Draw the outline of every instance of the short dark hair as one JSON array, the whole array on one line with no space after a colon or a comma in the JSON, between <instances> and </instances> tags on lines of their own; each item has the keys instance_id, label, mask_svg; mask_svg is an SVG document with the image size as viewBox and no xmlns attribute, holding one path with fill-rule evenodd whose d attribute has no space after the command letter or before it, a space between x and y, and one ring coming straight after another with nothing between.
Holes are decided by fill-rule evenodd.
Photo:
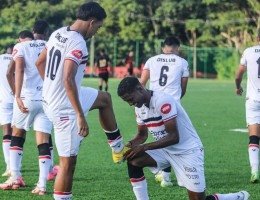
<instances>
[{"instance_id":1,"label":"short dark hair","mask_svg":"<svg viewBox=\"0 0 260 200\"><path fill-rule=\"evenodd\" d=\"M135 90L137 86L141 85L139 81L136 77L126 77L119 83L117 91L118 96L122 96L128 93L129 94L131 94Z\"/></svg>"},{"instance_id":2,"label":"short dark hair","mask_svg":"<svg viewBox=\"0 0 260 200\"><path fill-rule=\"evenodd\" d=\"M46 34L48 32L49 28L49 23L48 25L47 21L43 20L37 20L34 24L33 28L33 32L39 34Z\"/></svg>"},{"instance_id":3,"label":"short dark hair","mask_svg":"<svg viewBox=\"0 0 260 200\"><path fill-rule=\"evenodd\" d=\"M174 36L170 36L166 38L163 43L163 46L175 46L179 47L180 46L180 42L178 38Z\"/></svg>"},{"instance_id":4,"label":"short dark hair","mask_svg":"<svg viewBox=\"0 0 260 200\"><path fill-rule=\"evenodd\" d=\"M103 7L101 7L98 3L94 2L89 2L80 6L77 12L76 17L76 18L81 20L86 21L92 18L94 18L100 21L106 18L106 13Z\"/></svg>"},{"instance_id":5,"label":"short dark hair","mask_svg":"<svg viewBox=\"0 0 260 200\"><path fill-rule=\"evenodd\" d=\"M5 49L6 49L6 50L10 48L13 49L13 47L16 45L14 44L11 44L7 45Z\"/></svg>"},{"instance_id":6,"label":"short dark hair","mask_svg":"<svg viewBox=\"0 0 260 200\"><path fill-rule=\"evenodd\" d=\"M34 37L31 31L27 30L22 31L20 32L18 37L24 39L25 38L29 38L34 39Z\"/></svg>"}]
</instances>

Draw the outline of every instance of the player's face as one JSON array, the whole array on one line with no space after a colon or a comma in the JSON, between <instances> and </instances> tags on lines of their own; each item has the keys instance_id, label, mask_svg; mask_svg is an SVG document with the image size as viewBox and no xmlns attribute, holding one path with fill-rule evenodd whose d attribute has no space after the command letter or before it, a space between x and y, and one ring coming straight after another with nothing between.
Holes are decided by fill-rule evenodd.
<instances>
[{"instance_id":1,"label":"player's face","mask_svg":"<svg viewBox=\"0 0 260 200\"><path fill-rule=\"evenodd\" d=\"M87 39L88 38L91 38L92 36L96 34L96 33L103 24L103 20L99 21L94 19L92 20L91 20L89 29L88 30L86 34Z\"/></svg>"},{"instance_id":2,"label":"player's face","mask_svg":"<svg viewBox=\"0 0 260 200\"><path fill-rule=\"evenodd\" d=\"M130 94L126 94L120 97L123 99L123 100L127 102L130 106L134 106L139 108L143 106L143 104L145 104L146 103L144 98L143 97L142 93L139 91L137 90L135 91Z\"/></svg>"}]
</instances>

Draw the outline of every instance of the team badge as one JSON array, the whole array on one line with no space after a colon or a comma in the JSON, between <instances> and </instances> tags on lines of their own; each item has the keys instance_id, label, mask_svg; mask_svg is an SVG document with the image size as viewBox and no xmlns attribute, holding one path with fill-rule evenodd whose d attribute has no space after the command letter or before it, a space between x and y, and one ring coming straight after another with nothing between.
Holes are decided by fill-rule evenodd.
<instances>
[{"instance_id":1,"label":"team badge","mask_svg":"<svg viewBox=\"0 0 260 200\"><path fill-rule=\"evenodd\" d=\"M171 110L171 105L167 103L167 104L162 105L161 110L162 113L164 114L168 114Z\"/></svg>"},{"instance_id":2,"label":"team badge","mask_svg":"<svg viewBox=\"0 0 260 200\"><path fill-rule=\"evenodd\" d=\"M72 55L74 55L77 59L81 59L83 55L82 51L80 50L74 50L72 51Z\"/></svg>"}]
</instances>

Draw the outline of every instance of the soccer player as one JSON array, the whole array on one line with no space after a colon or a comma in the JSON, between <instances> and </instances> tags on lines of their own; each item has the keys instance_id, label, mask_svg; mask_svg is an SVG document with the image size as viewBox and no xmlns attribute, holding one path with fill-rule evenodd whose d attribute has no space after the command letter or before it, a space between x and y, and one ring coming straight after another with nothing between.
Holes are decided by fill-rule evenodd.
<instances>
[{"instance_id":1,"label":"soccer player","mask_svg":"<svg viewBox=\"0 0 260 200\"><path fill-rule=\"evenodd\" d=\"M259 148L260 126L260 30L257 36L258 45L254 46L248 48L244 51L240 61L240 65L237 71L235 80L236 86L236 95L242 95L243 89L241 85L243 75L247 70L247 84L246 101L245 105L246 109L246 120L248 128L249 134L249 144L248 148L249 158L251 169L251 177L250 182L255 183L259 181Z\"/></svg>"},{"instance_id":2,"label":"soccer player","mask_svg":"<svg viewBox=\"0 0 260 200\"><path fill-rule=\"evenodd\" d=\"M76 21L70 26L61 28L52 33L47 43L46 48L40 55L37 61L36 65L41 76L44 80L43 89L44 110L53 123L55 136L55 141L59 157L59 164L60 168L54 184L54 200L60 200L64 199L68 200L72 199L72 186L75 167L80 144L83 138L89 134L89 129L84 114L89 109L99 109L100 119L101 124L107 136L109 144L112 149L114 162L119 162L123 160L124 147L121 135L116 123L112 107L111 97L108 93L91 89L80 89L80 84L84 74L85 63L87 62L88 54L86 44L84 38L89 38L93 36L103 24L103 21L106 17L106 12L97 2L89 2L80 6L76 15Z\"/></svg>"},{"instance_id":3,"label":"soccer player","mask_svg":"<svg viewBox=\"0 0 260 200\"><path fill-rule=\"evenodd\" d=\"M51 156L49 142L49 135L51 134L52 124L44 113L42 106L42 84L43 82L34 64L45 45L45 41L44 40L48 33L49 27L46 21L40 20L35 23L33 30L34 34L28 34L26 41L16 44L13 51L13 59L15 63L15 96L13 120L13 130L10 148L10 160L11 176L7 181L0 185L0 188L4 190L13 189L17 189L26 185L22 177L21 170L21 164L23 152L23 148L26 132L29 131L32 125L36 133L36 141L39 153L39 179L37 185L32 191L33 194L40 195L44 195L46 192L46 184L47 178L51 165Z\"/></svg>"},{"instance_id":4,"label":"soccer player","mask_svg":"<svg viewBox=\"0 0 260 200\"><path fill-rule=\"evenodd\" d=\"M11 125L13 113L13 102L14 100L13 93L8 83L6 76L7 71L8 67L9 64L12 59L12 56L11 56L13 48L14 45L8 45L6 49L6 53L1 55L0 56L0 66L1 70L0 77L0 124L2 125L3 131L3 140L2 145L5 163L6 165L6 169L2 176L11 176L9 159L10 155L9 151L11 140L12 130Z\"/></svg>"},{"instance_id":5,"label":"soccer player","mask_svg":"<svg viewBox=\"0 0 260 200\"><path fill-rule=\"evenodd\" d=\"M181 105L175 101L171 95L158 91L146 90L141 84L136 77L126 77L119 84L117 92L119 96L131 106L135 106L136 119L138 126L138 134L126 145L131 148L125 154L125 158L127 162L129 177L137 200L149 200L148 196L147 185L143 170L144 167L149 167L152 171L156 172L164 168L171 166L176 174L177 180L181 180L184 186L188 191L189 200L246 200L250 197L247 191L241 191L236 193L224 194L218 194L206 196L205 193L204 158L204 149L200 139L187 114ZM148 130L156 140L153 142L145 143L148 136Z\"/></svg>"},{"instance_id":6,"label":"soccer player","mask_svg":"<svg viewBox=\"0 0 260 200\"><path fill-rule=\"evenodd\" d=\"M180 99L185 95L188 81L189 73L188 62L184 59L179 56L180 41L176 37L172 36L166 38L163 43L162 52L164 53L154 56L147 60L145 64L142 72L140 82L144 87L150 78L150 83L149 88L154 91L162 91L171 95L172 95L175 100L180 103ZM164 169L157 174L155 176L156 181L160 182L161 186L164 187L172 186L173 184L170 177L171 167ZM181 182L177 184L182 185Z\"/></svg>"},{"instance_id":7,"label":"soccer player","mask_svg":"<svg viewBox=\"0 0 260 200\"><path fill-rule=\"evenodd\" d=\"M102 90L103 88L103 84L105 84L105 91L108 91L108 84L109 74L108 67L110 64L110 60L107 54L106 54L104 49L101 49L95 63L95 67L98 69L99 83L99 90Z\"/></svg>"}]
</instances>

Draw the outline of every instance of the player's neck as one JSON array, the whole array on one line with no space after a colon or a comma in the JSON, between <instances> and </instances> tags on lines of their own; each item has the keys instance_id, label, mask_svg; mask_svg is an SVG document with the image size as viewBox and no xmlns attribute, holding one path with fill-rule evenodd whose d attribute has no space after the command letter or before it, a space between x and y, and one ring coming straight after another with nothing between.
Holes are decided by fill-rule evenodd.
<instances>
[{"instance_id":1,"label":"player's neck","mask_svg":"<svg viewBox=\"0 0 260 200\"><path fill-rule=\"evenodd\" d=\"M45 36L41 34L34 33L34 39L37 40L45 40Z\"/></svg>"},{"instance_id":2,"label":"player's neck","mask_svg":"<svg viewBox=\"0 0 260 200\"><path fill-rule=\"evenodd\" d=\"M71 31L75 31L82 35L82 37L83 37L85 38L87 30L86 31L86 26L85 22L86 23L85 21L77 20L69 27Z\"/></svg>"}]
</instances>

